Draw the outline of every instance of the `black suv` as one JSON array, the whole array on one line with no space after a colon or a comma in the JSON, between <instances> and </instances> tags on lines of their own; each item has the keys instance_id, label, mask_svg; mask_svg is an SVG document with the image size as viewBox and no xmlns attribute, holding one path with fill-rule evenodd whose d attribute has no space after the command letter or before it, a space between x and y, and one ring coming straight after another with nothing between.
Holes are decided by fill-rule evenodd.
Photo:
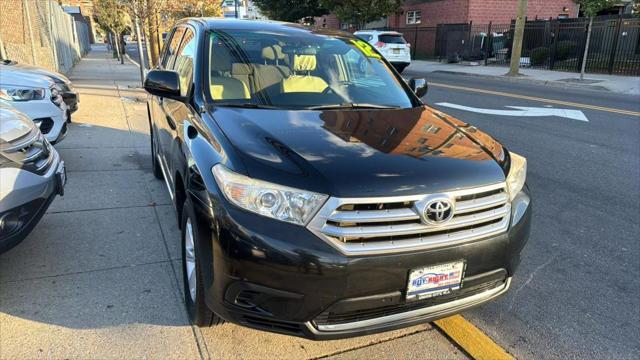
<instances>
[{"instance_id":1,"label":"black suv","mask_svg":"<svg viewBox=\"0 0 640 360\"><path fill-rule=\"evenodd\" d=\"M419 99L427 92L423 78L406 82L371 45L349 34L325 30L313 30L295 24L219 19L184 19L170 32L159 68L148 73L144 88L152 95L148 103L154 175L165 180L177 211L182 237L185 300L194 324L206 327L226 320L260 329L317 339L332 339L379 332L434 320L485 302L507 291L529 233L531 213L529 190L525 184L526 159L509 151L477 128L424 105Z\"/></svg>"}]
</instances>

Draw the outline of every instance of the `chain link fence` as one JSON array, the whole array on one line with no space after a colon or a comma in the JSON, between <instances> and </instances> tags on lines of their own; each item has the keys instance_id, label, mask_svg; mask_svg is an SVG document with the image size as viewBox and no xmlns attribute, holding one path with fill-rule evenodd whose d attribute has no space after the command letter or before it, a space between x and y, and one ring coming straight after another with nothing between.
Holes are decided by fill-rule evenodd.
<instances>
[{"instance_id":1,"label":"chain link fence","mask_svg":"<svg viewBox=\"0 0 640 360\"><path fill-rule=\"evenodd\" d=\"M57 1L49 0L0 0L0 54L1 58L39 66L64 73L68 73L71 69L90 49L90 39L88 25L83 21L78 21L64 11Z\"/></svg>"}]
</instances>

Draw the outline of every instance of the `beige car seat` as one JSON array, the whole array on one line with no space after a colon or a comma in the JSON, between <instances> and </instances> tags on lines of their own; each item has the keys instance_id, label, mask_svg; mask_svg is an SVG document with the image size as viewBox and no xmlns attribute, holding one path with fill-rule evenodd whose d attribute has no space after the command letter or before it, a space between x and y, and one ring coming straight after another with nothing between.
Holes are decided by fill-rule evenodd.
<instances>
[{"instance_id":1,"label":"beige car seat","mask_svg":"<svg viewBox=\"0 0 640 360\"><path fill-rule=\"evenodd\" d=\"M232 66L231 57L228 49L223 46L218 46L213 49L214 53L213 60L211 67L210 90L213 100L226 100L249 99L250 95L249 87L242 81L236 78L232 77Z\"/></svg>"},{"instance_id":2,"label":"beige car seat","mask_svg":"<svg viewBox=\"0 0 640 360\"><path fill-rule=\"evenodd\" d=\"M293 60L293 70L294 74L282 80L282 93L300 92L315 93L322 93L327 89L328 85L321 77L310 75L311 71L315 71L317 64L317 60L315 55L294 55Z\"/></svg>"}]
</instances>

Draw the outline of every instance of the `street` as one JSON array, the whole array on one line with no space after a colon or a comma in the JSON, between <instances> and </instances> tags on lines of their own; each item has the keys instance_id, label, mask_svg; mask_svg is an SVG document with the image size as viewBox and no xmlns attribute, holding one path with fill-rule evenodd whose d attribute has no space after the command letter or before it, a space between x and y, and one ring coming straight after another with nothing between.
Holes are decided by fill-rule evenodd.
<instances>
[{"instance_id":1,"label":"street","mask_svg":"<svg viewBox=\"0 0 640 360\"><path fill-rule=\"evenodd\" d=\"M424 74L411 73L410 68L402 76L425 76L432 85L426 99L427 103L476 126L492 135L510 149L528 158L528 184L535 197L532 233L510 292L499 300L463 314L466 318L486 332L489 336L519 359L534 358L634 358L639 350L640 326L636 320L640 315L640 202L640 117L617 113L615 109L640 112L640 103L636 97L610 93L535 85L476 77L434 73ZM534 107L581 110L589 122L559 117L526 117L483 114L435 105L442 102L460 104L473 108L508 110L508 106ZM609 108L600 111L463 90L444 86L466 87Z\"/></svg>"}]
</instances>

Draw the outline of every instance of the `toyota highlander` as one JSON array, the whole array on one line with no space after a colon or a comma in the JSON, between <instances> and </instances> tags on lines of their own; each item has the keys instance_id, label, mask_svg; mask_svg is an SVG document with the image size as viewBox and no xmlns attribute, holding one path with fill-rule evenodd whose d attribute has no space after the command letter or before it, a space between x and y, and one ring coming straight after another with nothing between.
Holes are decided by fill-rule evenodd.
<instances>
[{"instance_id":1,"label":"toyota highlander","mask_svg":"<svg viewBox=\"0 0 640 360\"><path fill-rule=\"evenodd\" d=\"M331 339L362 335L409 326L447 316L492 300L508 290L530 231L531 196L526 183L526 161L475 127L425 105L420 99L428 91L424 79L404 80L371 44L343 32L311 29L288 23L193 18L180 21L169 34L159 67L148 73L145 83L151 132L152 172L165 181L176 211L181 232L183 281L186 306L194 324L207 327L228 321L259 329L315 339Z\"/></svg>"}]
</instances>

